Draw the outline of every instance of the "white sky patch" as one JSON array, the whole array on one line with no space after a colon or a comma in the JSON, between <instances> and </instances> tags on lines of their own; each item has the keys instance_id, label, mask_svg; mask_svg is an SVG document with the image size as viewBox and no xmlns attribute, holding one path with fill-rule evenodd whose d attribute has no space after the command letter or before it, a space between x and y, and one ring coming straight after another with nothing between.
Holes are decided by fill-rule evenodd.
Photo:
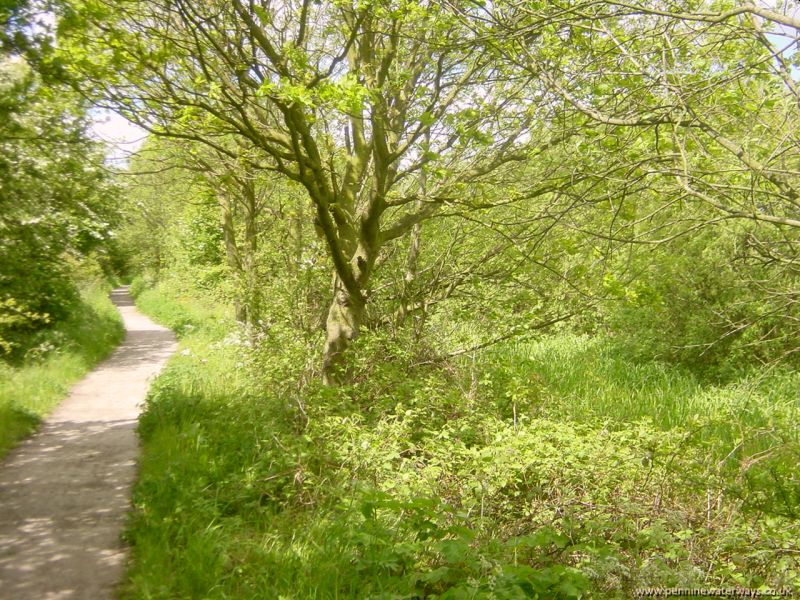
<instances>
[{"instance_id":1,"label":"white sky patch","mask_svg":"<svg viewBox=\"0 0 800 600\"><path fill-rule=\"evenodd\" d=\"M147 132L117 113L107 109L94 109L89 112L93 122L90 130L91 136L107 145L107 161L110 165L122 168L126 166L128 159L141 147L147 136Z\"/></svg>"},{"instance_id":2,"label":"white sky patch","mask_svg":"<svg viewBox=\"0 0 800 600\"><path fill-rule=\"evenodd\" d=\"M798 49L800 32L794 28L778 23L771 23L762 19L762 26L770 30L765 34L769 41L777 52L781 53L785 59L791 59ZM800 6L797 2L791 1L785 3L774 0L761 0L756 3L766 8L793 18L800 16ZM800 82L800 69L795 65L790 66L792 79Z\"/></svg>"},{"instance_id":3,"label":"white sky patch","mask_svg":"<svg viewBox=\"0 0 800 600\"><path fill-rule=\"evenodd\" d=\"M30 23L31 32L37 35L46 35L53 39L54 37L53 33L56 25L56 18L54 13L46 8L41 9L36 11L34 17ZM35 3L34 6L35 6L40 3Z\"/></svg>"},{"instance_id":4,"label":"white sky patch","mask_svg":"<svg viewBox=\"0 0 800 600\"><path fill-rule=\"evenodd\" d=\"M765 34L775 51L782 54L783 58L787 60L791 59L798 49L797 32L782 27L774 31ZM796 65L791 65L790 68L792 78L796 81L800 81L800 70Z\"/></svg>"},{"instance_id":5,"label":"white sky patch","mask_svg":"<svg viewBox=\"0 0 800 600\"><path fill-rule=\"evenodd\" d=\"M110 166L125 168L131 155L140 149L148 133L117 113L107 108L94 108L89 110L89 116L92 121L89 131L91 137L106 144L106 161ZM57 43L54 33L57 22L55 13L51 10L40 0L34 0L33 5L35 11L29 25L32 34L49 37L53 43Z\"/></svg>"}]
</instances>

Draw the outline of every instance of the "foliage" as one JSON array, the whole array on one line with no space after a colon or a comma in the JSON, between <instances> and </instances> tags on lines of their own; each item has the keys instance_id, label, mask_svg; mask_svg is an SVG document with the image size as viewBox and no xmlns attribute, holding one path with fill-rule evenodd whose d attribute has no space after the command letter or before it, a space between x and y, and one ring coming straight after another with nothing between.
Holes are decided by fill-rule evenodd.
<instances>
[{"instance_id":1,"label":"foliage","mask_svg":"<svg viewBox=\"0 0 800 600\"><path fill-rule=\"evenodd\" d=\"M167 162L173 173L194 173L179 199L195 207L172 212L150 198L136 238L156 229L156 252L177 241L192 263L223 264L215 218L221 222L226 268L217 271L235 298L237 320L255 323L264 315L258 283L266 279L296 280L296 270L271 270L273 260L298 263L309 248L333 274L321 371L329 383L352 372L342 357L363 329L414 322L417 329L446 301L474 314L487 312L486 332L501 324L507 335L579 314L584 330L596 329L611 312L612 326L623 330L637 310L614 313L598 306L609 300L648 304L654 332L666 321L675 340L642 334L640 341L658 356L696 363L727 375L739 358L771 362L795 353L788 337L796 320L797 244L797 88L791 67L798 58L775 43L795 21L773 11L721 2L716 15L690 0L660 11L644 3L625 6L612 2L542 3L402 2L316 3L289 1L279 7L219 2L175 7L155 0L132 7L107 1L83 0L60 2L58 62L74 84L170 142L151 142L151 163ZM686 307L741 276L754 291L744 302L730 294L712 298L703 315L685 319ZM688 264L699 257L707 272L730 277L690 281L686 293L668 289L675 277L692 274ZM716 257L703 256L698 246L721 231L728 240ZM649 247L672 276L656 282ZM160 269L161 258L149 257L146 267ZM319 241L300 232L313 226ZM156 171L153 180L163 182L168 171ZM277 253L259 251L272 240Z\"/></svg>"},{"instance_id":2,"label":"foliage","mask_svg":"<svg viewBox=\"0 0 800 600\"><path fill-rule=\"evenodd\" d=\"M795 364L796 357L793 330L796 317L794 304L786 301L785 290L795 286L793 274L779 266L749 261L746 255L752 227L714 228L692 238L674 242L660 252L627 258L623 268L609 270L603 283L613 299L605 308L604 320L617 341L630 355L643 360L652 358L679 363L701 374L719 379L736 379L757 365L782 363L787 366Z\"/></svg>"},{"instance_id":3,"label":"foliage","mask_svg":"<svg viewBox=\"0 0 800 600\"><path fill-rule=\"evenodd\" d=\"M534 343L499 347L479 361L410 367L406 345L364 335L355 348L355 359L370 367L352 385L330 389L312 381L297 388L295 354L304 344L289 331L271 332L278 351L248 350L248 339L206 317L184 332L183 347L153 386L140 427L145 452L128 536L135 552L124 597L433 598L627 597L635 587L797 586L797 515L768 509L764 500L779 480L788 491L795 484L789 471L775 471L798 447L796 409L797 377L788 375L750 391L745 384L718 389L666 364L638 365L595 340L560 335ZM159 286L140 295L150 310L181 324L205 312L195 291L178 302L169 287ZM759 468L767 440L774 464Z\"/></svg>"},{"instance_id":4,"label":"foliage","mask_svg":"<svg viewBox=\"0 0 800 600\"><path fill-rule=\"evenodd\" d=\"M70 313L78 271L106 269L127 258L139 306L178 332L184 347L153 388L140 426L146 452L129 536L136 548L126 592L133 597L362 597L409 598L626 597L637 587L781 586L798 584L798 344L798 136L797 18L758 4L683 0L668 3L469 1L279 2L63 0L55 3L57 45L32 37L32 6L23 1L1 11L3 58L0 230L0 347L17 360ZM59 77L104 106L110 106L152 134L128 170L118 204L85 135L85 105L74 94L57 94Z\"/></svg>"},{"instance_id":5,"label":"foliage","mask_svg":"<svg viewBox=\"0 0 800 600\"><path fill-rule=\"evenodd\" d=\"M100 167L97 145L87 139L84 107L75 95L43 83L41 78L21 56L0 56L0 225L0 358L18 360L30 349L28 341L39 331L63 321L80 306L74 268L81 260L100 262L111 272L109 254L112 223L115 215L108 178Z\"/></svg>"}]
</instances>

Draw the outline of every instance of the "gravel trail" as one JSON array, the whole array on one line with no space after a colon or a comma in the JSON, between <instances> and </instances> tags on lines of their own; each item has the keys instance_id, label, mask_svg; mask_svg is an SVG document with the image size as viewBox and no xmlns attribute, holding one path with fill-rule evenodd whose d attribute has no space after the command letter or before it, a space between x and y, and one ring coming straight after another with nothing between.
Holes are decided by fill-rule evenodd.
<instances>
[{"instance_id":1,"label":"gravel trail","mask_svg":"<svg viewBox=\"0 0 800 600\"><path fill-rule=\"evenodd\" d=\"M123 578L126 555L120 536L130 504L130 491L135 478L138 442L135 432L136 420L150 383L178 346L172 332L154 323L137 311L126 287L112 291L111 297L122 315L127 333L125 339L112 355L73 387L69 395L44 422L38 432L11 452L0 465L0 598L4 600L51 600L74 599L101 600L113 598L115 585Z\"/></svg>"}]
</instances>

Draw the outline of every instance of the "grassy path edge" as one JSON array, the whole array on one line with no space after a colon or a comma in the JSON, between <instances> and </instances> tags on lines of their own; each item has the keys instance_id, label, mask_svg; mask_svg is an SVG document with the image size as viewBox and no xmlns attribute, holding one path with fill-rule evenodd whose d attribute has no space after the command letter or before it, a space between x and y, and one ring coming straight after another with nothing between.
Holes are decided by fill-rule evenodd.
<instances>
[{"instance_id":1,"label":"grassy path edge","mask_svg":"<svg viewBox=\"0 0 800 600\"><path fill-rule=\"evenodd\" d=\"M111 353L123 339L124 333L121 317L108 296L110 285L92 285L82 291L80 308L73 317L55 329L47 343L52 349L43 348L44 356L13 367L0 361L0 460L22 440L35 432L43 419L67 396L69 388Z\"/></svg>"}]
</instances>

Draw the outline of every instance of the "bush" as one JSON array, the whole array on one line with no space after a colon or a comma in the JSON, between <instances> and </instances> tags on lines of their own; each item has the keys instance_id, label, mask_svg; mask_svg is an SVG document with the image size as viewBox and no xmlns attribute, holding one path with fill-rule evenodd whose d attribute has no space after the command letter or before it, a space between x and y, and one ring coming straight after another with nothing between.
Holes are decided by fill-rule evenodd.
<instances>
[{"instance_id":1,"label":"bush","mask_svg":"<svg viewBox=\"0 0 800 600\"><path fill-rule=\"evenodd\" d=\"M135 497L136 511L127 534L135 546L128 597L441 598L628 597L635 587L781 586L798 584L797 521L788 514L741 511L742 506L766 505L767 469L748 487L738 465L761 452L762 429L772 425L789 437L796 428L781 399L798 391L791 377L760 389L714 388L664 363L638 366L615 354L612 346L584 337L562 335L537 342L499 347L473 361L427 362L405 343L367 332L356 343L352 357L360 367L352 385L332 389L302 377L309 360L306 343L276 322L265 333L272 349L257 348L229 322L224 328L190 295L177 303L163 284L142 297L156 314L185 312L172 322L201 318L183 337L184 351L175 356L152 389L140 427L145 451ZM774 454L782 482L792 485L784 458ZM687 421L685 411L699 412Z\"/></svg>"},{"instance_id":2,"label":"bush","mask_svg":"<svg viewBox=\"0 0 800 600\"><path fill-rule=\"evenodd\" d=\"M628 267L628 271L619 275L607 274L604 284L607 294L616 300L608 305L605 311L606 323L619 346L618 350L636 361L659 360L681 365L700 375L719 381L731 381L767 363L792 365L799 355L794 349L795 325L797 319L796 302L787 301L798 285L792 272L764 264L748 265L741 253L746 232L710 230L704 234L669 245L641 259L648 262ZM770 289L769 297L764 296L764 289ZM631 280L629 272L637 273Z\"/></svg>"}]
</instances>

